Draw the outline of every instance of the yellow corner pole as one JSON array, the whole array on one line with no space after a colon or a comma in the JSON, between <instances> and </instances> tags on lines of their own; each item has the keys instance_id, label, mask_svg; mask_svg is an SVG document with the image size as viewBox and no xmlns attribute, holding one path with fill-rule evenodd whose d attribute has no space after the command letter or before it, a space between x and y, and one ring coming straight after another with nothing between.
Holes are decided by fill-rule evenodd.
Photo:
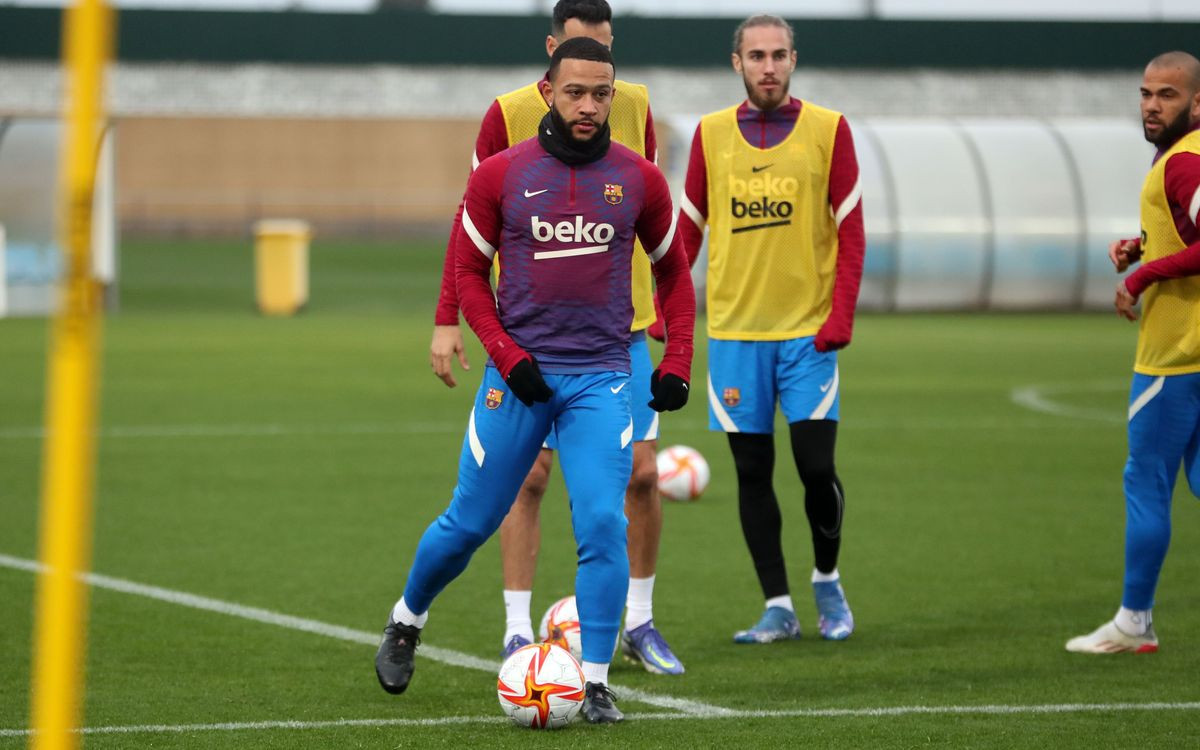
<instances>
[{"instance_id":1,"label":"yellow corner pole","mask_svg":"<svg viewBox=\"0 0 1200 750\"><path fill-rule=\"evenodd\" d=\"M91 557L99 337L101 313L101 293L92 271L91 248L93 186L104 113L102 99L104 70L112 47L112 12L103 0L79 0L65 15L63 56L67 85L66 119L62 151L60 235L66 252L65 270L51 332L47 382L46 435L43 451L40 544L41 571L37 581L31 716L32 725L31 748L76 748L77 744L86 649L87 591L77 574L90 568Z\"/></svg>"}]
</instances>

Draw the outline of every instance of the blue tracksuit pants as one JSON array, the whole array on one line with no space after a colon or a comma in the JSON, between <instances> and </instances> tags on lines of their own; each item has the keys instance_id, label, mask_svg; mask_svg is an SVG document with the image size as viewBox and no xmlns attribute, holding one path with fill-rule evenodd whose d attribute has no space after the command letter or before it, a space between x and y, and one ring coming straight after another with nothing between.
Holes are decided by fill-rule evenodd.
<instances>
[{"instance_id":1,"label":"blue tracksuit pants","mask_svg":"<svg viewBox=\"0 0 1200 750\"><path fill-rule=\"evenodd\" d=\"M613 654L628 585L628 566L624 498L632 467L632 426L627 373L543 374L554 394L549 402L526 407L511 393L496 369L488 366L475 401L460 456L458 482L449 506L428 528L420 541L404 592L405 603L416 614L425 612L442 589L465 569L474 551L499 529L546 437L553 431L556 437L560 463L569 493L578 558L576 592L584 661L608 664Z\"/></svg>"}]
</instances>

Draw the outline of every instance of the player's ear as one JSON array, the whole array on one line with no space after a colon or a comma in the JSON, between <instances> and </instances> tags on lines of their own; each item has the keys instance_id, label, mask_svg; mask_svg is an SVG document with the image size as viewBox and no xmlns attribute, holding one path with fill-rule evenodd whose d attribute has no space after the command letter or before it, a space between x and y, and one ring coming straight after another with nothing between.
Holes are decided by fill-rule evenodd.
<instances>
[{"instance_id":1,"label":"player's ear","mask_svg":"<svg viewBox=\"0 0 1200 750\"><path fill-rule=\"evenodd\" d=\"M559 43L555 36L551 35L547 35L545 42L546 50L548 57L552 57Z\"/></svg>"},{"instance_id":2,"label":"player's ear","mask_svg":"<svg viewBox=\"0 0 1200 750\"><path fill-rule=\"evenodd\" d=\"M790 59L791 71L794 71L797 63L797 51L793 48L790 53Z\"/></svg>"},{"instance_id":3,"label":"player's ear","mask_svg":"<svg viewBox=\"0 0 1200 750\"><path fill-rule=\"evenodd\" d=\"M731 54L731 59L732 65L735 71L740 74L742 73L742 62L739 54L735 52Z\"/></svg>"},{"instance_id":4,"label":"player's ear","mask_svg":"<svg viewBox=\"0 0 1200 750\"><path fill-rule=\"evenodd\" d=\"M538 83L539 90L542 95L544 100L548 106L551 105L553 98L553 91L551 83L547 80L544 79Z\"/></svg>"}]
</instances>

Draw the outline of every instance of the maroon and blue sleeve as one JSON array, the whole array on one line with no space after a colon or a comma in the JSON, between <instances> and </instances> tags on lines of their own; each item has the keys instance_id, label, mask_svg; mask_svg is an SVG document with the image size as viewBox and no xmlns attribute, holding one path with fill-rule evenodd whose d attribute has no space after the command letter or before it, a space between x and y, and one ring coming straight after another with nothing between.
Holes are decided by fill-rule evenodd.
<instances>
[{"instance_id":1,"label":"maroon and blue sleeve","mask_svg":"<svg viewBox=\"0 0 1200 750\"><path fill-rule=\"evenodd\" d=\"M502 377L507 378L516 364L530 357L508 335L501 322L490 283L490 275L493 259L498 251L502 220L500 195L504 174L509 164L502 156L485 160L471 177L463 204L462 225L455 249L456 286L458 299L464 318L480 340Z\"/></svg>"},{"instance_id":2,"label":"maroon and blue sleeve","mask_svg":"<svg viewBox=\"0 0 1200 750\"><path fill-rule=\"evenodd\" d=\"M1134 297L1138 297L1152 284L1159 281L1196 275L1200 273L1200 155L1189 153L1180 153L1172 156L1164 168L1164 187L1181 239L1189 243L1183 250L1148 263L1144 263L1124 280L1126 288Z\"/></svg>"},{"instance_id":3,"label":"maroon and blue sleeve","mask_svg":"<svg viewBox=\"0 0 1200 750\"><path fill-rule=\"evenodd\" d=\"M690 266L694 265L699 253L703 239L708 213L707 198L708 194L706 164L704 156L701 129L698 124L692 142L678 220L678 230Z\"/></svg>"},{"instance_id":4,"label":"maroon and blue sleeve","mask_svg":"<svg viewBox=\"0 0 1200 750\"><path fill-rule=\"evenodd\" d=\"M439 295L435 313L435 325L458 325L459 302L457 297L455 269L457 244L462 225L463 202L460 201L451 230L447 246ZM483 119L472 156L472 172L490 156L507 148L508 134L502 111L498 101L494 100Z\"/></svg>"},{"instance_id":5,"label":"maroon and blue sleeve","mask_svg":"<svg viewBox=\"0 0 1200 750\"><path fill-rule=\"evenodd\" d=\"M700 126L697 126L691 147L684 188L676 226L677 235L686 257L689 267L694 266L702 243L707 212L707 181ZM654 297L656 320L646 329L647 335L659 341L665 341L666 335L660 298L656 290Z\"/></svg>"},{"instance_id":6,"label":"maroon and blue sleeve","mask_svg":"<svg viewBox=\"0 0 1200 750\"><path fill-rule=\"evenodd\" d=\"M648 161L642 161L641 165L645 187L645 201L635 227L638 236L650 259L655 280L658 300L665 320L666 340L663 357L658 369L662 374L674 374L689 383L694 350L695 298L688 261L679 236L668 185L660 170Z\"/></svg>"},{"instance_id":7,"label":"maroon and blue sleeve","mask_svg":"<svg viewBox=\"0 0 1200 750\"><path fill-rule=\"evenodd\" d=\"M838 234L838 250L830 313L815 338L813 347L822 352L845 348L851 341L855 312L861 281L865 252L865 235L863 219L861 181L851 131L846 120L843 116L839 121L830 165L829 198Z\"/></svg>"}]
</instances>

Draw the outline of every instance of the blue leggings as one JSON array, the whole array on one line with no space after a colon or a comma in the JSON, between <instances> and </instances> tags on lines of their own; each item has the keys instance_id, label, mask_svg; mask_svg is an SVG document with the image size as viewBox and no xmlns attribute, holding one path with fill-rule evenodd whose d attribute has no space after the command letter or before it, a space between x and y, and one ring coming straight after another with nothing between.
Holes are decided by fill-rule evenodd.
<instances>
[{"instance_id":1,"label":"blue leggings","mask_svg":"<svg viewBox=\"0 0 1200 750\"><path fill-rule=\"evenodd\" d=\"M1126 500L1126 528L1125 573L1122 605L1130 609L1144 610L1153 608L1156 586L1169 543L1171 531L1171 500L1180 464L1184 466L1189 485L1194 495L1200 496L1200 466L1196 460L1200 447L1200 373L1168 376L1153 376L1136 373L1131 386L1128 431L1129 453L1124 472L1124 485Z\"/></svg>"},{"instance_id":2,"label":"blue leggings","mask_svg":"<svg viewBox=\"0 0 1200 750\"><path fill-rule=\"evenodd\" d=\"M557 433L560 464L569 493L578 557L576 589L584 661L608 664L615 649L618 628L628 586L628 565L624 500L632 466L632 427L627 373L544 374L554 394L549 402L527 407L514 397L496 370L488 366L476 398L460 458L458 480L450 505L427 529L419 543L403 596L407 605L415 614L426 612L436 596L465 569L473 553L498 529L551 428Z\"/></svg>"}]
</instances>

